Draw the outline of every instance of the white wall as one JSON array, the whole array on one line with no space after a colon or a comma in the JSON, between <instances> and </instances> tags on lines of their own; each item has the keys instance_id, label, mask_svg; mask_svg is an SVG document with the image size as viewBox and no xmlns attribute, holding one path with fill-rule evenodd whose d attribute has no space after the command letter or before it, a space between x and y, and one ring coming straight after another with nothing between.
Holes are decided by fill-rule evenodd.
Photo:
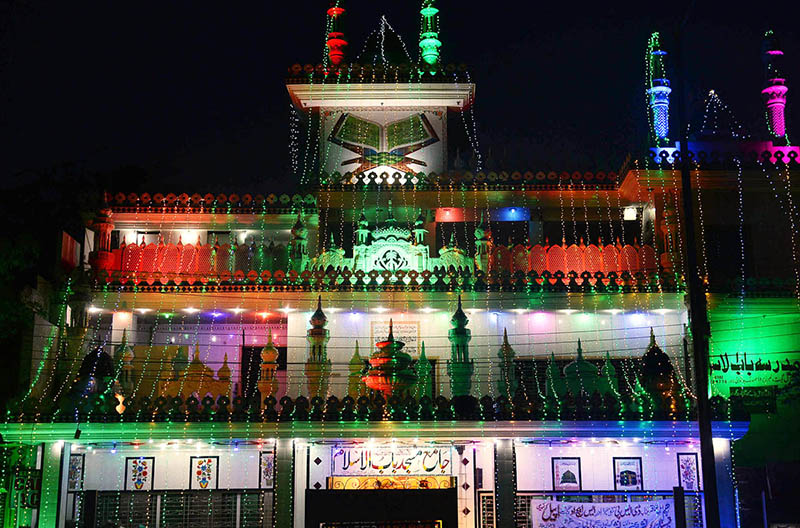
<instances>
[{"instance_id":1,"label":"white wall","mask_svg":"<svg viewBox=\"0 0 800 528\"><path fill-rule=\"evenodd\" d=\"M243 447L236 451L229 447L214 447L206 444L201 447L190 446L178 448L168 447L164 449L149 446L136 449L128 447L117 449L116 454L107 449L94 449L85 453L84 490L123 490L124 486L126 457L155 457L153 490L189 489L190 456L219 456L219 476L218 489L234 489L259 488L259 450L253 447ZM265 447L261 450L266 451L271 448Z\"/></svg>"},{"instance_id":2,"label":"white wall","mask_svg":"<svg viewBox=\"0 0 800 528\"><path fill-rule=\"evenodd\" d=\"M521 313L489 311L468 314L470 321L468 327L471 331L470 356L475 360L472 395L496 394L495 373L490 367L490 361L495 361L502 341L504 328L508 330L509 340L518 358L547 358L552 351L558 359L572 359L576 356L577 340L581 339L586 359L601 359L608 351L612 358L627 357L641 357L647 349L651 325L655 333L657 343L671 357L674 367L683 369L683 324L687 319L686 312L674 310L665 313L643 312L614 314L601 311L568 313L549 311ZM419 323L419 340L424 342L428 359L437 359L439 394L450 396L445 364L450 355L450 344L446 336L450 327L451 312L442 310L431 313L409 312L372 313L362 311L364 306L354 306L353 311L327 312L329 333L328 356L333 365L330 392L343 396L347 385L348 364L358 340L361 357L367 358L374 349L375 336L371 336L371 322L387 323L391 317L395 322ZM306 334L312 312L300 311L288 315L289 394L307 394L302 365L307 359ZM407 350L415 359L419 351Z\"/></svg>"},{"instance_id":3,"label":"white wall","mask_svg":"<svg viewBox=\"0 0 800 528\"><path fill-rule=\"evenodd\" d=\"M581 445L571 446L527 445L518 442L515 447L517 464L517 488L522 491L553 490L551 458L558 457L581 457L581 482L583 491L607 491L614 490L613 457L642 457L642 480L645 491L671 491L673 487L678 485L677 453L691 452L698 453L698 464L700 464L699 444L672 446L667 450L664 445L646 445L628 440L625 445L619 446L605 445L593 446L591 441L587 440L585 448Z\"/></svg>"}]
</instances>

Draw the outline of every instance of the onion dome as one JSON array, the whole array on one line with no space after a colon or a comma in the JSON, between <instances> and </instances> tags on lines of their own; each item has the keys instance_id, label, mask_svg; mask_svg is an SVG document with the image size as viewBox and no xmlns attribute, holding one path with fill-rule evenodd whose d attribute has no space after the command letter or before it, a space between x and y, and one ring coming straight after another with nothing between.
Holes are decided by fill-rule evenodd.
<instances>
[{"instance_id":1,"label":"onion dome","mask_svg":"<svg viewBox=\"0 0 800 528\"><path fill-rule=\"evenodd\" d=\"M217 374L217 378L222 381L229 381L231 377L231 370L228 365L228 357L227 352L224 354L224 358L222 366L218 369Z\"/></svg>"},{"instance_id":2,"label":"onion dome","mask_svg":"<svg viewBox=\"0 0 800 528\"><path fill-rule=\"evenodd\" d=\"M596 389L599 376L597 368L583 357L583 353L580 338L578 341L577 358L566 366L564 369L565 380L568 388L575 394L581 392L592 393Z\"/></svg>"},{"instance_id":3,"label":"onion dome","mask_svg":"<svg viewBox=\"0 0 800 528\"><path fill-rule=\"evenodd\" d=\"M664 376L671 376L674 372L673 367L669 358L656 343L655 337L652 327L650 330L650 343L646 352L643 357L643 363L642 372L645 379L651 379Z\"/></svg>"},{"instance_id":4,"label":"onion dome","mask_svg":"<svg viewBox=\"0 0 800 528\"><path fill-rule=\"evenodd\" d=\"M279 352L274 345L271 329L268 335L268 340L266 344L262 349L260 354L262 362L262 364L266 364L275 363L279 356Z\"/></svg>"},{"instance_id":5,"label":"onion dome","mask_svg":"<svg viewBox=\"0 0 800 528\"><path fill-rule=\"evenodd\" d=\"M469 320L462 308L462 300L459 294L457 308L451 319L451 325L455 328L464 328L468 325Z\"/></svg>"},{"instance_id":6,"label":"onion dome","mask_svg":"<svg viewBox=\"0 0 800 528\"><path fill-rule=\"evenodd\" d=\"M321 295L318 298L318 303L316 311L312 315L310 319L310 323L313 328L324 328L327 324L327 318L322 309L321 300Z\"/></svg>"},{"instance_id":7,"label":"onion dome","mask_svg":"<svg viewBox=\"0 0 800 528\"><path fill-rule=\"evenodd\" d=\"M88 378L112 378L115 370L112 358L105 352L103 348L99 347L85 356L78 371L78 376Z\"/></svg>"},{"instance_id":8,"label":"onion dome","mask_svg":"<svg viewBox=\"0 0 800 528\"><path fill-rule=\"evenodd\" d=\"M390 200L389 205L388 213L385 220L381 222L372 234L374 241L386 240L397 241L402 241L411 242L411 233L408 228L400 226L393 214L392 205Z\"/></svg>"},{"instance_id":9,"label":"onion dome","mask_svg":"<svg viewBox=\"0 0 800 528\"><path fill-rule=\"evenodd\" d=\"M369 359L370 367L367 373L361 380L371 389L383 392L387 398L394 394L399 394L406 390L417 381L417 376L411 366L412 359L410 355L402 351L405 344L394 339L393 332L393 323L390 319L389 333L387 340L376 343L377 351L372 354Z\"/></svg>"}]
</instances>

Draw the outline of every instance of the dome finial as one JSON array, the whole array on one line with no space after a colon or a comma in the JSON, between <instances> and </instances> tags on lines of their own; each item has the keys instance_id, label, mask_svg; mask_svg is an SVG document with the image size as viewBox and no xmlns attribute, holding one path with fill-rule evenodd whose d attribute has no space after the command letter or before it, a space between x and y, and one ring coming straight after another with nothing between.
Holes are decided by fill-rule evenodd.
<instances>
[{"instance_id":1,"label":"dome finial","mask_svg":"<svg viewBox=\"0 0 800 528\"><path fill-rule=\"evenodd\" d=\"M389 333L387 339L387 341L394 341L393 330L393 321L390 317L389 329Z\"/></svg>"}]
</instances>

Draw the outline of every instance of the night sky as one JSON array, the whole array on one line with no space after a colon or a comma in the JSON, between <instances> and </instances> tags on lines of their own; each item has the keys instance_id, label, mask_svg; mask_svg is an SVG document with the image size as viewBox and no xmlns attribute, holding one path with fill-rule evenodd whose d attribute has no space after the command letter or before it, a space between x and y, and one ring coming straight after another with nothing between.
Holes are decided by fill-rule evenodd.
<instances>
[{"instance_id":1,"label":"night sky","mask_svg":"<svg viewBox=\"0 0 800 528\"><path fill-rule=\"evenodd\" d=\"M283 83L288 65L321 61L327 0L237 3L179 2L31 2L2 2L0 73L3 186L16 186L21 171L42 170L74 162L85 171L102 173L114 189L191 192L204 190L265 192L287 184L289 100ZM439 0L443 62L466 63L478 87L475 110L483 156L493 158L498 168L526 170L617 170L628 151L640 152L647 134L644 101L644 49L650 30L671 32L687 7L683 2L462 2ZM689 97L697 111L707 91L714 87L755 137L764 135L761 83L760 40L764 30L773 27L783 42L789 87L790 137L800 109L800 46L788 2L761 4L699 1L688 24ZM384 14L416 56L419 15L417 1L349 0L346 30L353 56Z\"/></svg>"}]
</instances>

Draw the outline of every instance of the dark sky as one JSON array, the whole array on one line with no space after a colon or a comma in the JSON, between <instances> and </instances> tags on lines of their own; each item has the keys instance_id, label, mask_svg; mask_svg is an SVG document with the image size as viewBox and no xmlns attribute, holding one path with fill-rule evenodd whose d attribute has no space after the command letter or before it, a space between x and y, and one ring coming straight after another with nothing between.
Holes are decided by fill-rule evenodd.
<instances>
[{"instance_id":1,"label":"dark sky","mask_svg":"<svg viewBox=\"0 0 800 528\"><path fill-rule=\"evenodd\" d=\"M0 81L3 183L8 186L20 170L46 168L73 161L90 171L117 173L111 185L139 190L145 178L150 192L162 190L247 189L258 193L287 177L289 103L284 84L286 68L296 62L321 62L326 0L238 2L74 2L2 1ZM644 47L650 30L670 32L685 9L685 2L472 2L440 0L444 62L466 62L478 86L475 110L484 156L505 157L509 170L616 170L627 152L640 148L647 129L644 108ZM759 94L762 74L759 52L761 33L770 26L780 35L786 55L792 123L800 123L800 42L792 28L798 17L790 2L743 3L698 1L688 26L689 90L696 107L710 87L716 89L755 136L763 134L763 112ZM356 52L384 14L416 55L418 2L403 0L349 0L346 32ZM117 170L127 166L143 167L146 176Z\"/></svg>"}]
</instances>

